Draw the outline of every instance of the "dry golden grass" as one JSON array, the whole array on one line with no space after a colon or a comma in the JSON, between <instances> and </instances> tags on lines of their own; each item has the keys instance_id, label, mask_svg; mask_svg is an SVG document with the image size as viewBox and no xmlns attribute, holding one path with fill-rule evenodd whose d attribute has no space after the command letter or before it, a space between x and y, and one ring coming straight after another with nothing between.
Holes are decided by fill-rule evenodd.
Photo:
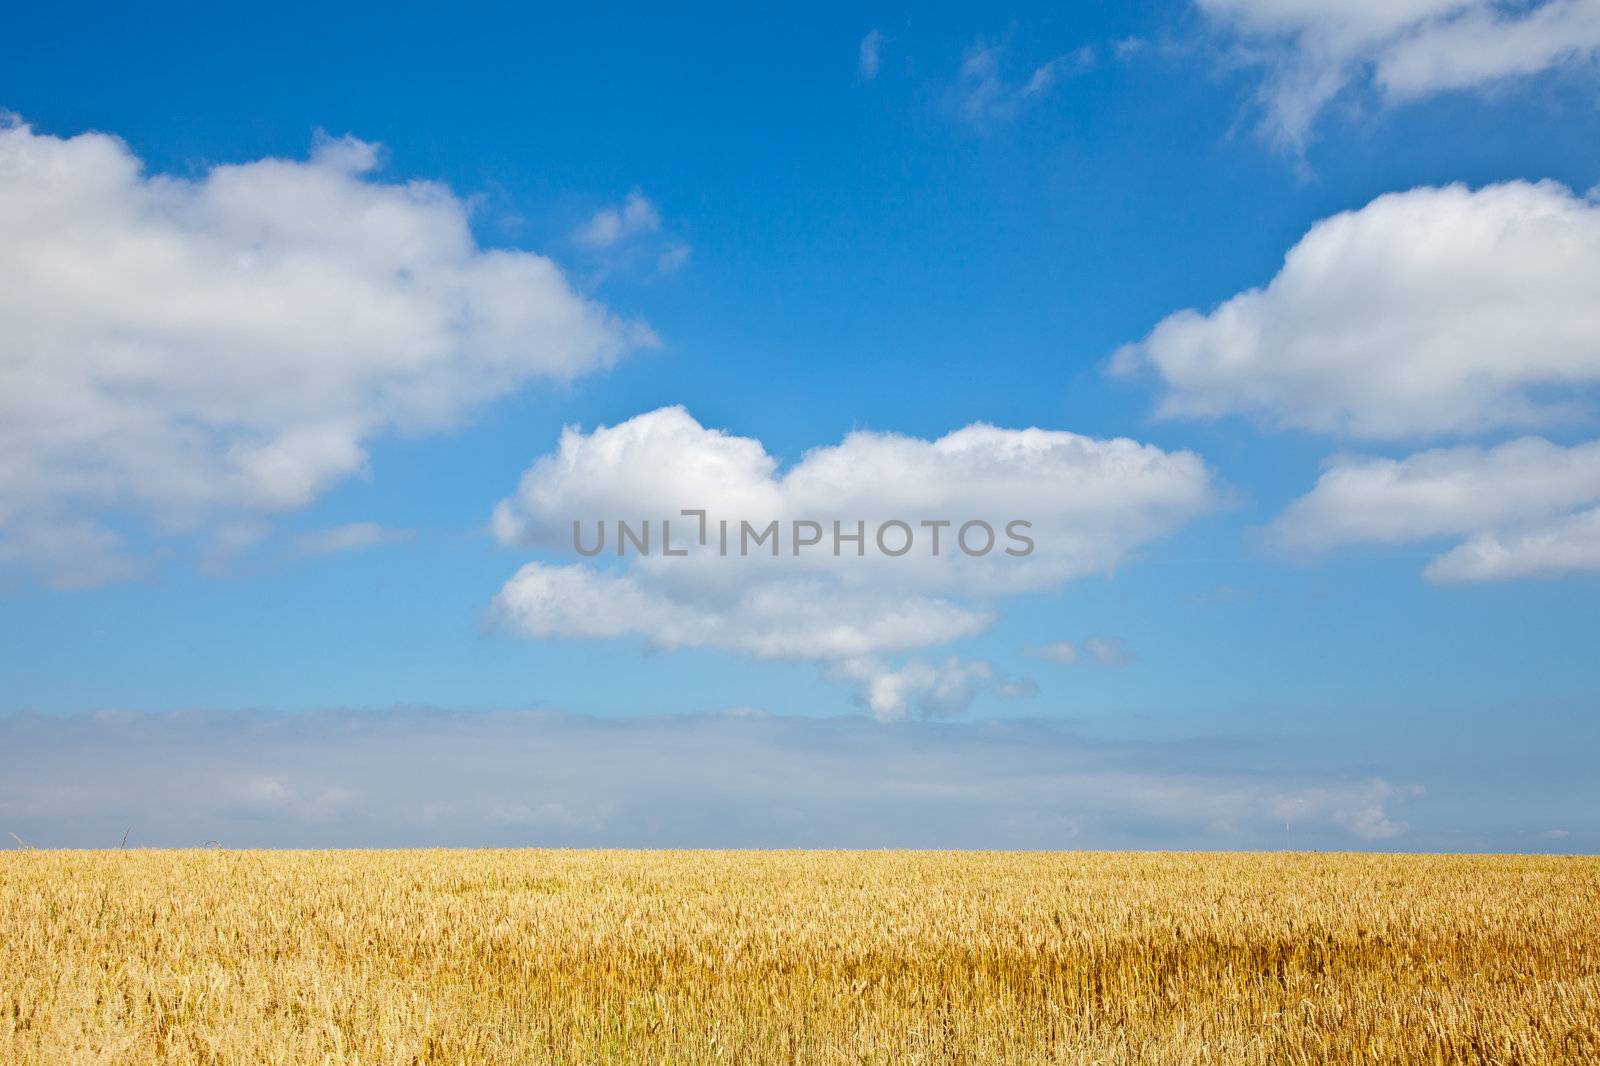
<instances>
[{"instance_id":1,"label":"dry golden grass","mask_svg":"<svg viewBox=\"0 0 1600 1066\"><path fill-rule=\"evenodd\" d=\"M454 851L338 852L9 852L0 857L0 1056L5 1062L426 1063L1045 1063L1600 1062L1600 862L1594 859L1331 855Z\"/></svg>"}]
</instances>

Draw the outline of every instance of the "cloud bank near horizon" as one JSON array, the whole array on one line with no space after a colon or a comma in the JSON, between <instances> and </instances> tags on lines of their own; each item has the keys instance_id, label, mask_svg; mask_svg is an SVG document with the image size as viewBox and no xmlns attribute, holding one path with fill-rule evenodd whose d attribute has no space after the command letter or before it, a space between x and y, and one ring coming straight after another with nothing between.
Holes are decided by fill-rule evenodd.
<instances>
[{"instance_id":1,"label":"cloud bank near horizon","mask_svg":"<svg viewBox=\"0 0 1600 1066\"><path fill-rule=\"evenodd\" d=\"M1018 848L1283 846L1286 839L1300 847L1394 847L1408 840L1402 808L1415 788L1387 781L1285 769L1283 760L1213 741L1112 743L1087 739L1056 723L1018 720L957 724L772 716L757 711L613 719L535 711L482 713L397 709L381 713L334 711L289 715L242 712L105 713L64 717L18 715L0 718L0 829L39 846L115 847L126 830L134 846L397 846L950 847Z\"/></svg>"}]
</instances>

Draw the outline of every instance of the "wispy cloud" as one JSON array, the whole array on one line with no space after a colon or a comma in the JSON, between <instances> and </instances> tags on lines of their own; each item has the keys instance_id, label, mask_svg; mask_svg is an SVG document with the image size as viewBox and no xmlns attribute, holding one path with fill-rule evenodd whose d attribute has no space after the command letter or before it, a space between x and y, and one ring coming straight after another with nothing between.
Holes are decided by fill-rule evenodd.
<instances>
[{"instance_id":1,"label":"wispy cloud","mask_svg":"<svg viewBox=\"0 0 1600 1066\"><path fill-rule=\"evenodd\" d=\"M1321 113L1348 87L1369 81L1386 103L1410 101L1448 91L1476 89L1593 60L1600 55L1600 0L1535 0L1508 4L1497 0L1416 0L1406 3L1358 3L1347 0L1196 0L1198 8L1239 43L1236 57L1264 71L1259 93L1268 134L1289 149L1303 150Z\"/></svg>"},{"instance_id":2,"label":"wispy cloud","mask_svg":"<svg viewBox=\"0 0 1600 1066\"><path fill-rule=\"evenodd\" d=\"M657 275L673 274L688 263L693 251L688 243L664 232L661 214L656 204L639 189L633 189L620 204L600 208L574 231L572 240L590 254L605 272L624 269L649 271L652 266Z\"/></svg>"},{"instance_id":3,"label":"wispy cloud","mask_svg":"<svg viewBox=\"0 0 1600 1066\"><path fill-rule=\"evenodd\" d=\"M1130 60L1141 53L1149 46L1149 42L1142 38L1132 36L1114 41L1111 46L1113 56L1119 61L1125 62Z\"/></svg>"},{"instance_id":4,"label":"wispy cloud","mask_svg":"<svg viewBox=\"0 0 1600 1066\"><path fill-rule=\"evenodd\" d=\"M656 266L659 273L665 275L674 273L688 263L692 254L691 246L681 243L669 246L657 256Z\"/></svg>"},{"instance_id":5,"label":"wispy cloud","mask_svg":"<svg viewBox=\"0 0 1600 1066\"><path fill-rule=\"evenodd\" d=\"M1119 638L1109 637L1092 637L1084 640L1084 649L1093 660L1103 666L1117 666L1129 664L1134 661L1136 657Z\"/></svg>"},{"instance_id":6,"label":"wispy cloud","mask_svg":"<svg viewBox=\"0 0 1600 1066\"><path fill-rule=\"evenodd\" d=\"M1127 665L1137 658L1118 637L1092 636L1078 643L1061 640L1025 648L1024 653L1031 657L1062 665L1071 665L1086 660L1105 666Z\"/></svg>"},{"instance_id":7,"label":"wispy cloud","mask_svg":"<svg viewBox=\"0 0 1600 1066\"><path fill-rule=\"evenodd\" d=\"M415 534L410 530L389 528L374 522L355 522L332 528L305 533L297 538L298 547L304 555L322 555L361 550L411 540Z\"/></svg>"},{"instance_id":8,"label":"wispy cloud","mask_svg":"<svg viewBox=\"0 0 1600 1066\"><path fill-rule=\"evenodd\" d=\"M885 39L881 30L873 29L861 39L858 49L858 74L862 80L869 81L875 79L880 69L881 49Z\"/></svg>"},{"instance_id":9,"label":"wispy cloud","mask_svg":"<svg viewBox=\"0 0 1600 1066\"><path fill-rule=\"evenodd\" d=\"M1079 661L1080 655L1077 645L1070 641L1061 640L1025 648L1025 654L1046 661L1069 666Z\"/></svg>"},{"instance_id":10,"label":"wispy cloud","mask_svg":"<svg viewBox=\"0 0 1600 1066\"><path fill-rule=\"evenodd\" d=\"M661 226L660 214L654 203L639 190L632 190L620 205L605 207L595 212L573 235L578 243L593 249L606 249L638 236L658 232Z\"/></svg>"},{"instance_id":11,"label":"wispy cloud","mask_svg":"<svg viewBox=\"0 0 1600 1066\"><path fill-rule=\"evenodd\" d=\"M1047 96L1064 77L1090 69L1096 63L1093 46L1085 46L1072 53L1056 57L1033 68L1026 78L1013 80L1006 77L1003 68L1006 47L979 39L965 51L951 95L952 104L957 115L973 125L987 125L1011 119L1031 104Z\"/></svg>"}]
</instances>

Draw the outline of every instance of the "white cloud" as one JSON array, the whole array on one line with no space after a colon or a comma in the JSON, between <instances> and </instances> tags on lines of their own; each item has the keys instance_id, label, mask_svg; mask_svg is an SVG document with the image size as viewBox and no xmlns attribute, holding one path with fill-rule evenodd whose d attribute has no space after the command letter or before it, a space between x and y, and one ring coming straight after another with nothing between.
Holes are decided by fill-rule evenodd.
<instances>
[{"instance_id":1,"label":"white cloud","mask_svg":"<svg viewBox=\"0 0 1600 1066\"><path fill-rule=\"evenodd\" d=\"M1208 314L1184 310L1165 319L1142 341L1117 353L1114 370L1153 369L1166 387L1159 413L1189 417L1251 416L1273 427L1293 427L1373 439L1477 434L1533 424L1573 423L1592 417L1594 389L1600 382L1600 204L1555 183L1510 182L1473 191L1459 185L1397 193L1316 224L1291 250L1271 284L1236 295ZM1451 537L1467 539L1427 568L1429 579L1459 582L1596 570L1593 523L1582 512L1600 502L1600 442L1563 447L1532 436L1490 447L1460 446L1393 458L1339 455L1329 460L1315 487L1272 524L1271 538L1290 551L1318 551L1355 543L1397 544Z\"/></svg>"},{"instance_id":2,"label":"white cloud","mask_svg":"<svg viewBox=\"0 0 1600 1066\"><path fill-rule=\"evenodd\" d=\"M861 39L858 49L858 73L861 78L868 81L875 79L880 69L881 53L884 36L880 30L872 29Z\"/></svg>"},{"instance_id":3,"label":"white cloud","mask_svg":"<svg viewBox=\"0 0 1600 1066\"><path fill-rule=\"evenodd\" d=\"M1110 571L1135 551L1218 503L1210 472L1198 455L1166 451L1125 438L1102 439L1038 428L1007 430L978 422L933 440L866 431L851 432L840 444L813 448L783 472L758 440L704 427L681 407L666 407L587 433L568 426L555 452L540 459L525 473L514 495L497 506L492 526L499 540L571 551L573 521L675 516L684 508L704 508L713 522L817 520L822 523L865 521L869 532L888 519L987 520L997 529L996 549L979 559L951 550L958 530L943 529L938 557L920 549L887 561L879 550L836 558L829 552L805 553L797 559L786 547L773 562L763 550L746 560L716 558L692 549L688 568L732 564L824 576L850 570L852 581L1008 593L1053 585L1067 578ZM1006 557L1004 527L1011 519L1031 520L1035 549L1025 558ZM678 565L657 555L646 561L653 571ZM932 548L928 531L913 531L919 544Z\"/></svg>"},{"instance_id":4,"label":"white cloud","mask_svg":"<svg viewBox=\"0 0 1600 1066\"><path fill-rule=\"evenodd\" d=\"M1464 582L1536 577L1547 578L1568 574L1600 572L1600 506L1531 527L1509 532L1492 532L1477 534L1432 562L1424 573L1431 580L1442 582Z\"/></svg>"},{"instance_id":5,"label":"white cloud","mask_svg":"<svg viewBox=\"0 0 1600 1066\"><path fill-rule=\"evenodd\" d=\"M621 205L600 209L576 231L575 238L579 243L594 249L605 249L639 236L658 232L661 226L660 214L654 204L636 188L629 193Z\"/></svg>"},{"instance_id":6,"label":"white cloud","mask_svg":"<svg viewBox=\"0 0 1600 1066\"><path fill-rule=\"evenodd\" d=\"M1056 586L1074 577L1111 571L1139 549L1217 503L1209 472L1199 457L1122 439L1102 440L1056 431L967 426L935 441L858 431L837 445L813 449L785 471L758 441L704 428L682 408L664 408L588 433L568 427L557 450L529 467L515 495L497 506L492 524L498 539L571 555L574 520L591 546L597 521L611 526L613 560L616 519L652 520L654 553L625 565L528 563L496 598L499 614L528 636L639 637L663 647L709 646L764 658L836 661L924 647L975 634L992 621L994 597ZM883 542L893 551L909 532L918 548L898 558L846 544L835 557L831 539L835 521L843 532L891 530ZM961 524L985 520L996 533L994 550L972 558L958 549ZM777 555L760 546L747 557L738 555L742 521L759 531L775 520L780 525ZM815 521L824 542L818 550L795 553L792 534L797 521ZM1016 520L1031 522L1032 554L1018 558L1022 541L1006 539L1007 525ZM661 555L662 519L672 523L673 547L689 551L683 559ZM685 508L707 511L708 545L698 545L698 520L679 516ZM946 522L936 557L925 520ZM716 552L722 520L732 532L728 557ZM978 551L988 539L974 527L967 544ZM912 528L896 532L885 524L894 519Z\"/></svg>"},{"instance_id":7,"label":"white cloud","mask_svg":"<svg viewBox=\"0 0 1600 1066\"><path fill-rule=\"evenodd\" d=\"M883 433L855 432L836 445L813 449L786 470L758 441L707 428L676 406L586 433L569 426L556 451L531 465L514 496L497 505L491 526L498 539L573 558L573 523L578 521L586 547L594 547L597 522L609 529L605 554L590 562L530 561L509 580L495 599L494 615L517 632L536 638L642 638L657 648L713 647L754 657L835 664L834 676L925 697L953 675L951 667L887 666L876 659L973 636L993 622L997 598L1057 586L1077 576L1107 573L1218 501L1209 471L1198 457L1121 439L1104 440L1042 429L1010 430L974 424L932 441ZM637 531L650 521L651 555L618 560L615 524L620 518ZM970 521L988 522L996 545L980 558L961 551L961 526ZM777 538L740 555L744 522L755 534L777 522ZM814 522L821 546L796 553L796 523ZM904 713L904 696L867 698L876 713ZM862 532L864 543L833 555L834 523L843 534ZM970 527L966 544L976 552L990 543L980 527ZM893 552L911 535L913 550L892 558L877 547L878 534ZM706 545L699 544L699 519L681 515L685 509L706 511ZM668 535L685 557L665 557L662 538ZM719 552L720 523L727 522L729 553ZM1031 555L1007 555L1028 550L1009 531L1032 539ZM850 659L871 665L839 668Z\"/></svg>"},{"instance_id":8,"label":"white cloud","mask_svg":"<svg viewBox=\"0 0 1600 1066\"><path fill-rule=\"evenodd\" d=\"M307 532L296 539L302 553L313 555L331 554L365 549L405 541L414 536L411 531L391 528L372 522L355 522L328 529Z\"/></svg>"},{"instance_id":9,"label":"white cloud","mask_svg":"<svg viewBox=\"0 0 1600 1066\"><path fill-rule=\"evenodd\" d=\"M560 566L537 562L524 565L501 590L495 601L495 615L526 637L609 638L638 636L661 648L714 647L764 659L828 661L917 648L973 635L985 629L993 617L989 610L956 604L942 598L855 588L843 583L810 578L721 583L700 589L693 580L674 581L664 567L619 574L579 565Z\"/></svg>"},{"instance_id":10,"label":"white cloud","mask_svg":"<svg viewBox=\"0 0 1600 1066\"><path fill-rule=\"evenodd\" d=\"M126 831L132 846L290 846L981 847L988 848L1282 846L1286 819L1300 847L1347 847L1391 840L1407 830L1400 810L1414 790L1376 778L1301 768L1303 744L1263 751L1257 742L1105 742L1042 721L930 722L742 714L595 718L546 712L460 713L398 709L287 715L195 712L0 717L0 828L40 846L115 846Z\"/></svg>"},{"instance_id":11,"label":"white cloud","mask_svg":"<svg viewBox=\"0 0 1600 1066\"><path fill-rule=\"evenodd\" d=\"M1600 4L1590 0L1549 0L1537 6L1473 4L1457 18L1430 23L1393 43L1376 61L1375 78L1392 100L1412 99L1440 91L1471 88L1509 78L1537 74L1562 64L1594 59L1600 52Z\"/></svg>"},{"instance_id":12,"label":"white cloud","mask_svg":"<svg viewBox=\"0 0 1600 1066\"><path fill-rule=\"evenodd\" d=\"M148 173L125 143L101 133L58 139L14 123L0 128L0 338L0 452L11 460L0 468L0 558L66 585L126 577L140 565L125 546L130 526L160 536L302 506L366 464L369 441L391 431L424 432L454 426L481 406L540 378L563 380L607 365L653 337L577 294L553 261L530 253L477 247L463 202L439 184L378 181L376 147L353 139L321 140L308 161L273 159L213 167L196 180Z\"/></svg>"},{"instance_id":13,"label":"white cloud","mask_svg":"<svg viewBox=\"0 0 1600 1066\"><path fill-rule=\"evenodd\" d=\"M1574 391L1600 383L1600 206L1553 182L1512 182L1471 190L1459 185L1386 194L1362 208L1319 221L1290 251L1270 285L1238 294L1207 315L1190 309L1166 317L1145 339L1118 352L1114 370L1154 369L1167 388L1159 413L1193 418L1246 414L1270 424L1378 438L1468 432L1569 419L1583 409Z\"/></svg>"},{"instance_id":14,"label":"white cloud","mask_svg":"<svg viewBox=\"0 0 1600 1066\"><path fill-rule=\"evenodd\" d=\"M1000 676L992 663L982 660L966 660L953 656L934 664L915 658L896 669L875 658L849 659L830 667L830 676L857 684L859 701L880 721L895 721L905 718L914 710L923 718L947 717L965 713L979 693L986 691L1004 699L1028 698L1038 694L1038 686L1029 679L1010 680Z\"/></svg>"},{"instance_id":15,"label":"white cloud","mask_svg":"<svg viewBox=\"0 0 1600 1066\"><path fill-rule=\"evenodd\" d=\"M1425 451L1401 460L1340 454L1329 460L1314 489L1289 507L1271 528L1276 540L1288 548L1318 550L1361 542L1391 544L1471 533L1555 517L1600 499L1600 441L1565 449L1540 438L1524 438L1487 449L1471 446Z\"/></svg>"},{"instance_id":16,"label":"white cloud","mask_svg":"<svg viewBox=\"0 0 1600 1066\"><path fill-rule=\"evenodd\" d=\"M1288 549L1318 551L1355 543L1393 544L1453 537L1469 538L1428 565L1425 576L1438 581L1479 581L1600 570L1600 441L1565 448L1539 438L1524 438L1490 448L1464 447L1432 450L1400 459L1340 455L1332 459L1313 490L1293 504L1270 527L1274 540Z\"/></svg>"},{"instance_id":17,"label":"white cloud","mask_svg":"<svg viewBox=\"0 0 1600 1066\"><path fill-rule=\"evenodd\" d=\"M1217 24L1237 36L1244 59L1266 68L1261 94L1269 132L1288 147L1302 148L1324 108L1350 85L1369 80L1389 103L1416 99L1445 91L1478 88L1547 71L1562 65L1593 60L1600 51L1600 0L1535 0L1529 3L1508 3L1497 0L1403 0L1391 4L1378 0L1196 0L1198 7Z\"/></svg>"}]
</instances>

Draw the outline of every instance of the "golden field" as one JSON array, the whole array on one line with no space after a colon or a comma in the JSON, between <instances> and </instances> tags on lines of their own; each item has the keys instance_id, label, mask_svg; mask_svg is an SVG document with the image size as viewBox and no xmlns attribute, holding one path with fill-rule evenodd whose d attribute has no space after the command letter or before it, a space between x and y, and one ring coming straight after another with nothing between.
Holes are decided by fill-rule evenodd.
<instances>
[{"instance_id":1,"label":"golden field","mask_svg":"<svg viewBox=\"0 0 1600 1066\"><path fill-rule=\"evenodd\" d=\"M295 852L163 851L53 852L15 850L0 854L0 1059L7 1063L1047 1063L1600 1062L1600 860L1589 858L1127 853L452 851Z\"/></svg>"}]
</instances>

